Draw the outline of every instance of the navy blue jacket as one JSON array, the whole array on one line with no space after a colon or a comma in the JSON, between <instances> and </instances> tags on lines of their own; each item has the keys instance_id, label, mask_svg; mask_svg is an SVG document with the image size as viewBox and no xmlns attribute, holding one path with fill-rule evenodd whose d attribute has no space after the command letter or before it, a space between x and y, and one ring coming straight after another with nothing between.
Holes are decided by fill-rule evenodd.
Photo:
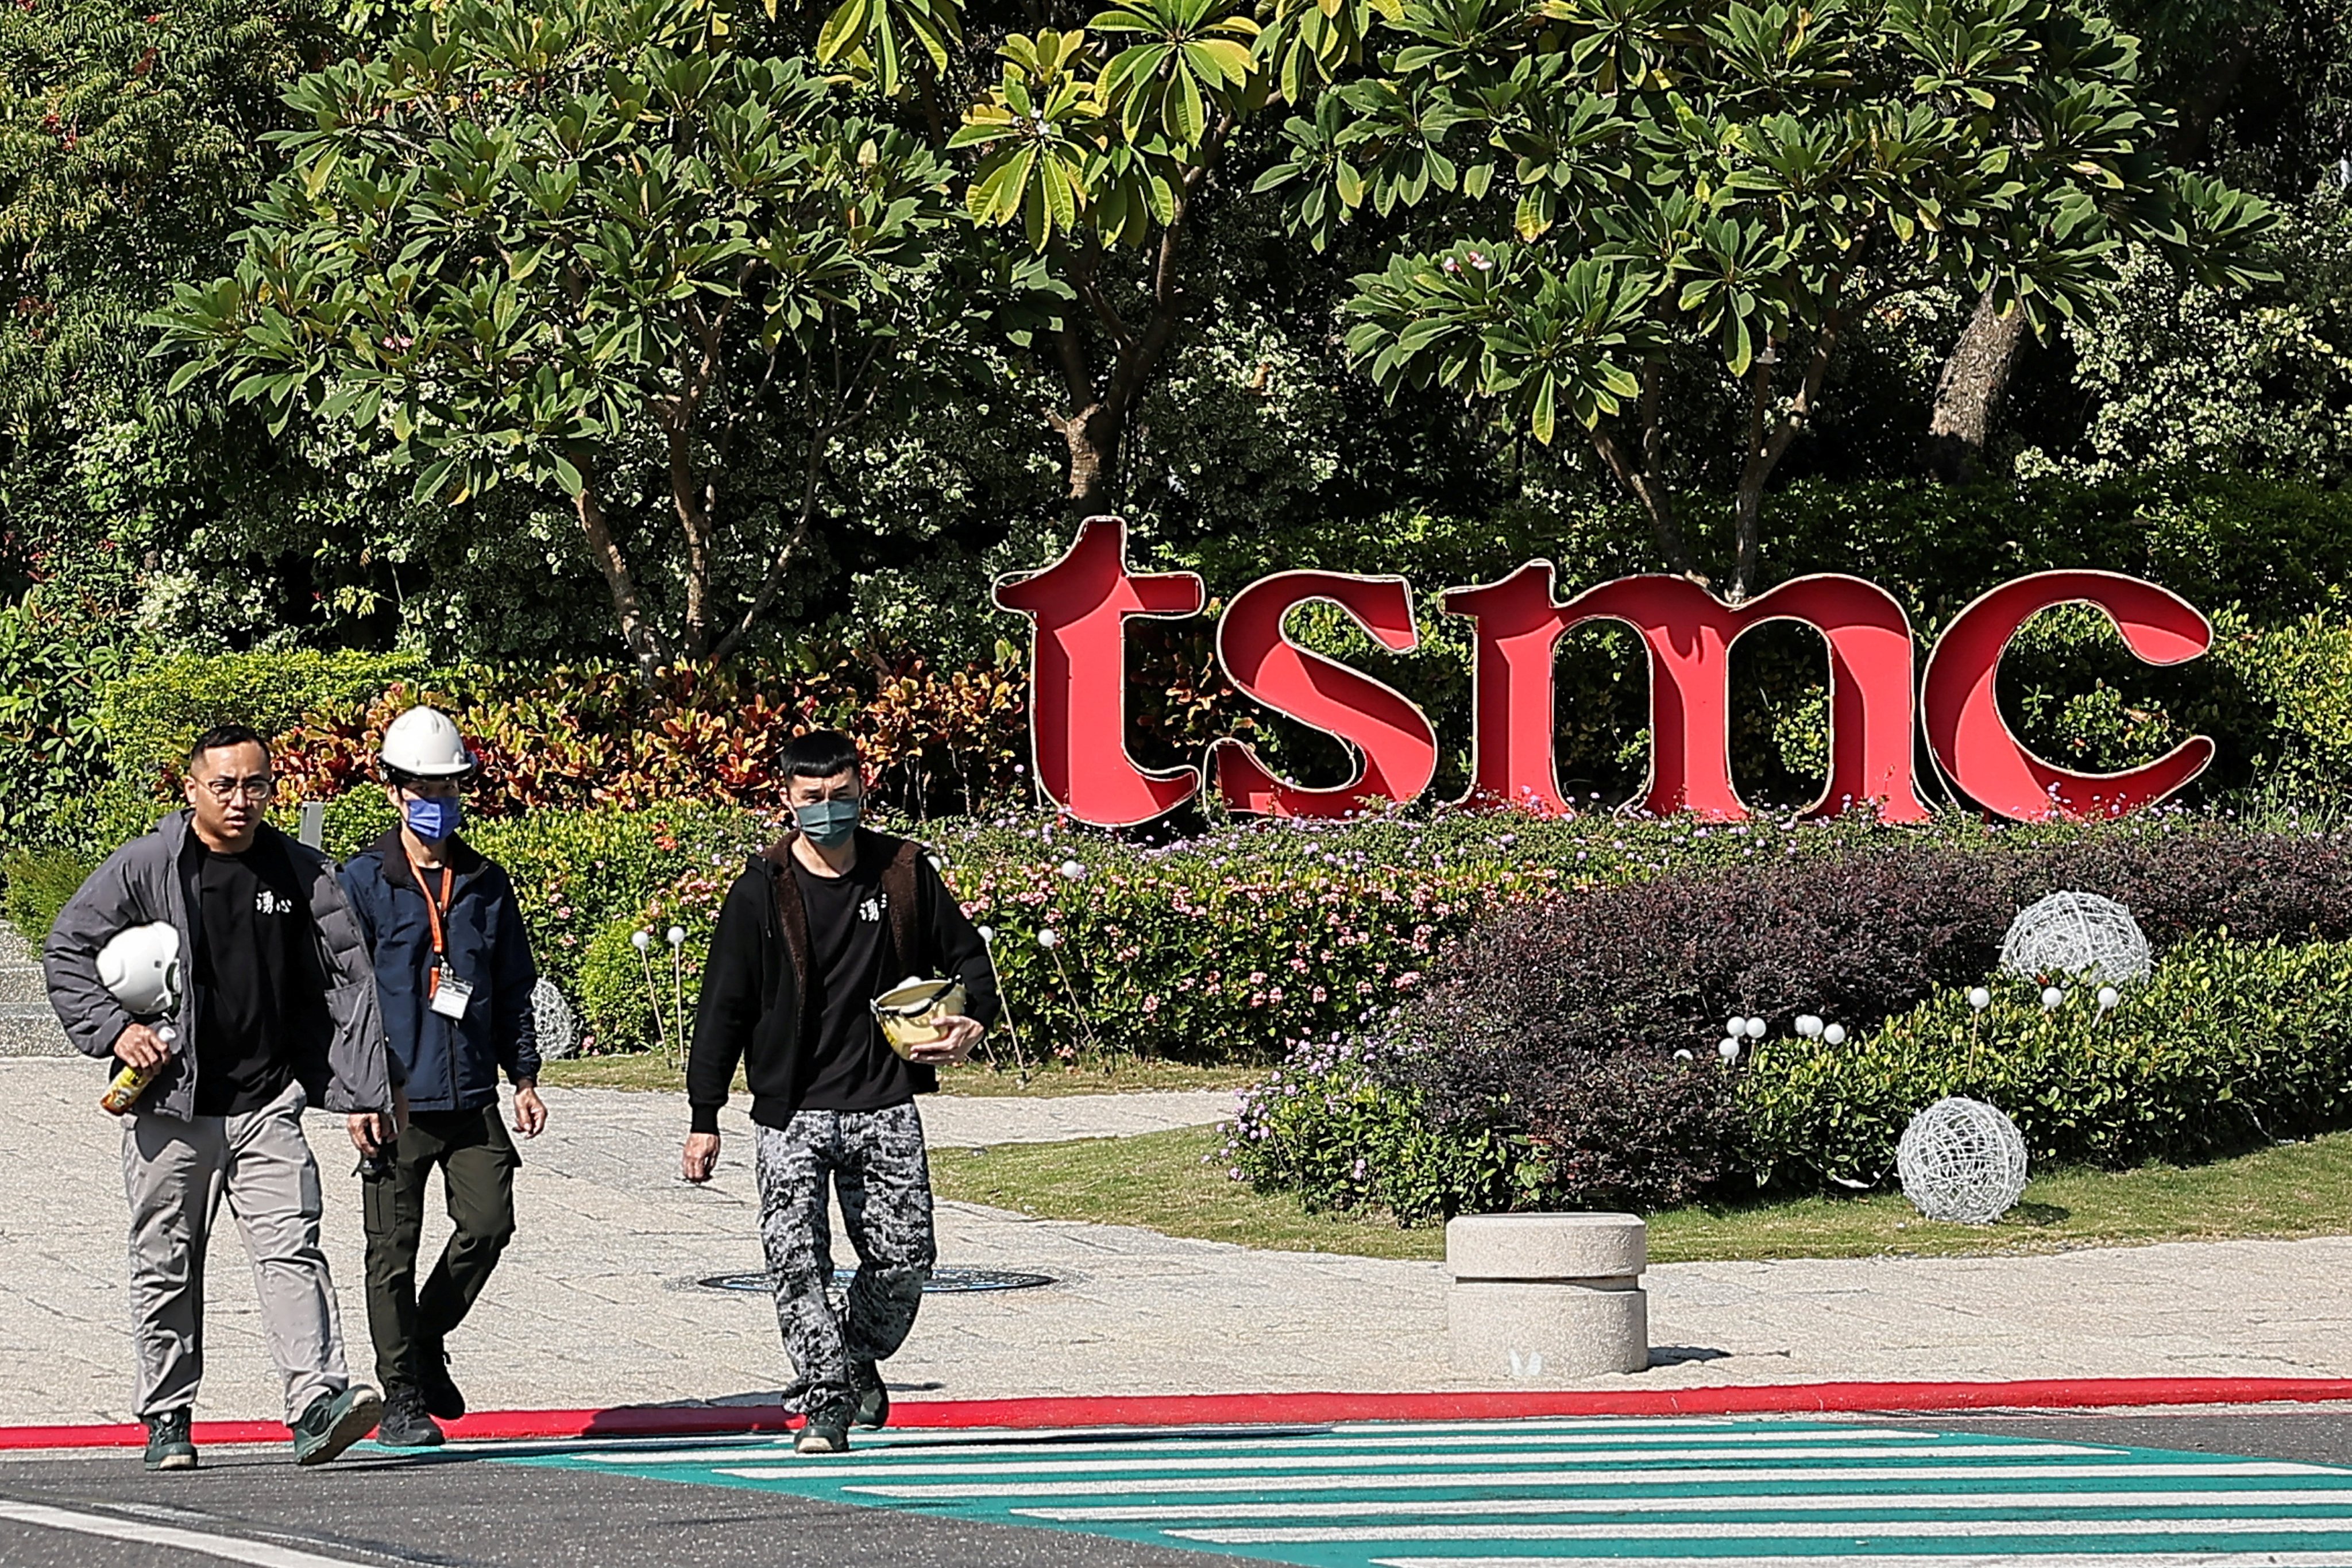
<instances>
[{"instance_id":1,"label":"navy blue jacket","mask_svg":"<svg viewBox=\"0 0 2352 1568\"><path fill-rule=\"evenodd\" d=\"M402 1085L411 1111L469 1110L496 1100L499 1068L516 1080L536 1078L540 1068L531 994L538 976L513 887L505 870L455 837L445 854L454 874L450 910L445 919L447 956L456 977L474 986L465 1016L456 1021L431 1012L426 985L435 957L426 901L396 828L344 864L340 879L370 947L394 1079ZM426 872L437 895L441 875Z\"/></svg>"}]
</instances>

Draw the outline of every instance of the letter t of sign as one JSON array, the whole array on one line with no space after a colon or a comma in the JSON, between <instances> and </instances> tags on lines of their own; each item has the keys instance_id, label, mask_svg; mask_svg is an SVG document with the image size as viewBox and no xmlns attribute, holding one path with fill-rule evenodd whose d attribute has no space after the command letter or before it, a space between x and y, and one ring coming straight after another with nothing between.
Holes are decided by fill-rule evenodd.
<instances>
[{"instance_id":1,"label":"letter t of sign","mask_svg":"<svg viewBox=\"0 0 2352 1568\"><path fill-rule=\"evenodd\" d=\"M1202 580L1192 573L1131 574L1126 563L1126 524L1118 517L1087 519L1075 542L1061 559L1042 571L999 579L992 595L999 607L1029 615L1034 620L1031 684L1033 759L1038 785L1047 797L1079 821L1108 827L1147 823L1183 804L1201 788L1200 770L1189 766L1158 773L1139 768L1125 751L1127 720L1123 623L1130 616L1171 618L1198 614L1205 601Z\"/></svg>"}]
</instances>

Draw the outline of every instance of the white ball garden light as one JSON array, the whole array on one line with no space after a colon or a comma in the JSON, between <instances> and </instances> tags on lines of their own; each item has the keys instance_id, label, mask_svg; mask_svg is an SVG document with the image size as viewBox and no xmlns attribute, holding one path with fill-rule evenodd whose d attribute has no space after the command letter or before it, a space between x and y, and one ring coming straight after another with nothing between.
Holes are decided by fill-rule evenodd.
<instances>
[{"instance_id":1,"label":"white ball garden light","mask_svg":"<svg viewBox=\"0 0 2352 1568\"><path fill-rule=\"evenodd\" d=\"M1745 1032L1746 1018L1740 1016L1734 1016L1726 1021L1724 1031L1727 1036L1739 1036Z\"/></svg>"},{"instance_id":2,"label":"white ball garden light","mask_svg":"<svg viewBox=\"0 0 2352 1568\"><path fill-rule=\"evenodd\" d=\"M1847 1032L1842 1025L1832 1023L1824 1027L1822 1037L1825 1044L1834 1047L1843 1044L1848 1037Z\"/></svg>"},{"instance_id":3,"label":"white ball garden light","mask_svg":"<svg viewBox=\"0 0 2352 1568\"><path fill-rule=\"evenodd\" d=\"M1767 1020L1759 1016L1751 1016L1747 1020L1745 1033L1749 1039L1760 1039L1766 1035L1769 1026Z\"/></svg>"},{"instance_id":4,"label":"white ball garden light","mask_svg":"<svg viewBox=\"0 0 2352 1568\"><path fill-rule=\"evenodd\" d=\"M1082 863L1075 859L1066 859L1058 868L1061 877L1074 881L1082 879L1086 873L1086 868Z\"/></svg>"},{"instance_id":5,"label":"white ball garden light","mask_svg":"<svg viewBox=\"0 0 2352 1568\"><path fill-rule=\"evenodd\" d=\"M2110 986L2102 986L2096 994L2096 1004L2101 1012L2111 1010L2118 1005L2121 996L2116 988Z\"/></svg>"},{"instance_id":6,"label":"white ball garden light","mask_svg":"<svg viewBox=\"0 0 2352 1568\"><path fill-rule=\"evenodd\" d=\"M1808 1014L1799 1016L1794 1022L1794 1028L1800 1037L1807 1038L1820 1038L1824 1031L1824 1021L1819 1016Z\"/></svg>"},{"instance_id":7,"label":"white ball garden light","mask_svg":"<svg viewBox=\"0 0 2352 1568\"><path fill-rule=\"evenodd\" d=\"M542 1059L562 1059L574 1056L578 1046L578 1024L575 1013L551 980L542 977L535 984L530 998L538 1050Z\"/></svg>"},{"instance_id":8,"label":"white ball garden light","mask_svg":"<svg viewBox=\"0 0 2352 1568\"><path fill-rule=\"evenodd\" d=\"M633 946L642 953L648 950L652 942L652 932L648 930L640 930L633 933L630 939Z\"/></svg>"},{"instance_id":9,"label":"white ball garden light","mask_svg":"<svg viewBox=\"0 0 2352 1568\"><path fill-rule=\"evenodd\" d=\"M2045 1010L2053 1010L2062 1005L2065 999L2065 992L2061 988L2053 985L2044 988L2041 994L2040 1000Z\"/></svg>"},{"instance_id":10,"label":"white ball garden light","mask_svg":"<svg viewBox=\"0 0 2352 1568\"><path fill-rule=\"evenodd\" d=\"M1991 994L1988 988L1981 986L1970 988L1967 994L1968 1003L1973 1010L1980 1012L1990 1006Z\"/></svg>"},{"instance_id":11,"label":"white ball garden light","mask_svg":"<svg viewBox=\"0 0 2352 1568\"><path fill-rule=\"evenodd\" d=\"M1674 1055L1674 1059L1682 1062L1690 1062L1695 1060L1694 1053L1687 1048L1676 1049Z\"/></svg>"},{"instance_id":12,"label":"white ball garden light","mask_svg":"<svg viewBox=\"0 0 2352 1568\"><path fill-rule=\"evenodd\" d=\"M2083 892L2055 892L2021 911L2004 936L2000 959L2003 968L2026 978L2059 973L2120 984L2145 979L2152 964L2148 943L2126 908L2114 900Z\"/></svg>"},{"instance_id":13,"label":"white ball garden light","mask_svg":"<svg viewBox=\"0 0 2352 1568\"><path fill-rule=\"evenodd\" d=\"M674 925L667 929L667 938L669 944L674 948L682 947L687 938L687 931L681 926Z\"/></svg>"},{"instance_id":14,"label":"white ball garden light","mask_svg":"<svg viewBox=\"0 0 2352 1568\"><path fill-rule=\"evenodd\" d=\"M985 944L992 944L995 933L991 926L982 925L975 928L977 932Z\"/></svg>"},{"instance_id":15,"label":"white ball garden light","mask_svg":"<svg viewBox=\"0 0 2352 1568\"><path fill-rule=\"evenodd\" d=\"M1050 949L1058 945L1061 940L1059 933L1052 928L1045 928L1039 931L1036 939L1040 946Z\"/></svg>"},{"instance_id":16,"label":"white ball garden light","mask_svg":"<svg viewBox=\"0 0 2352 1568\"><path fill-rule=\"evenodd\" d=\"M1912 1118L1898 1144L1897 1165L1904 1193L1927 1218L1979 1225L1990 1225L2015 1205L2025 1187L2028 1155L2021 1135L2011 1119L1992 1105L1971 1100L1949 1098L1937 1100Z\"/></svg>"},{"instance_id":17,"label":"white ball garden light","mask_svg":"<svg viewBox=\"0 0 2352 1568\"><path fill-rule=\"evenodd\" d=\"M1727 1037L1719 1042L1717 1048L1718 1057L1726 1063L1736 1061L1741 1050L1741 1040L1734 1037Z\"/></svg>"}]
</instances>

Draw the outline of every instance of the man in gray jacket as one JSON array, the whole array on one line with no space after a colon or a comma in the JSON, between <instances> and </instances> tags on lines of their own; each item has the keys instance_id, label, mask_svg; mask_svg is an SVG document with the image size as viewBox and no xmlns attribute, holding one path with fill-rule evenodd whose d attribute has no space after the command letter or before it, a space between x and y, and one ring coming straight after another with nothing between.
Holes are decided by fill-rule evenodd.
<instances>
[{"instance_id":1,"label":"man in gray jacket","mask_svg":"<svg viewBox=\"0 0 2352 1568\"><path fill-rule=\"evenodd\" d=\"M297 1463L322 1464L372 1431L382 1408L378 1394L348 1378L335 1300L320 1241L321 1181L299 1119L312 1102L345 1115L352 1142L370 1157L392 1141L394 1097L371 961L330 861L264 822L273 786L266 742L244 726L221 726L197 738L187 763L186 809L110 857L58 914L44 952L50 1001L79 1049L113 1064L163 1069L125 1119L121 1158L131 1214L131 1304L138 1356L137 1413L147 1426L149 1469L194 1468L190 1420L203 1369L203 1282L212 1226L224 1196L254 1264L265 1336L282 1379ZM184 974L175 1041L129 1016L99 978L99 951L121 930L161 921L178 931Z\"/></svg>"}]
</instances>

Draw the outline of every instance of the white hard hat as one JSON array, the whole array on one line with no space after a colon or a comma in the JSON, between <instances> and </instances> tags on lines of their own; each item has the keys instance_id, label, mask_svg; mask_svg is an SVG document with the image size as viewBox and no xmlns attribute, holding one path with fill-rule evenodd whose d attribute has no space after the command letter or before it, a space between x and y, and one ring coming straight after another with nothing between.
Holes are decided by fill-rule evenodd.
<instances>
[{"instance_id":1,"label":"white hard hat","mask_svg":"<svg viewBox=\"0 0 2352 1568\"><path fill-rule=\"evenodd\" d=\"M419 778L447 778L466 775L476 770L477 760L467 749L454 721L434 708L419 706L404 712L387 728L379 758L384 768Z\"/></svg>"},{"instance_id":2,"label":"white hard hat","mask_svg":"<svg viewBox=\"0 0 2352 1568\"><path fill-rule=\"evenodd\" d=\"M180 946L177 931L168 921L130 927L110 939L99 952L97 963L100 981L121 1005L137 1018L154 1018L177 1012L180 1000Z\"/></svg>"}]
</instances>

